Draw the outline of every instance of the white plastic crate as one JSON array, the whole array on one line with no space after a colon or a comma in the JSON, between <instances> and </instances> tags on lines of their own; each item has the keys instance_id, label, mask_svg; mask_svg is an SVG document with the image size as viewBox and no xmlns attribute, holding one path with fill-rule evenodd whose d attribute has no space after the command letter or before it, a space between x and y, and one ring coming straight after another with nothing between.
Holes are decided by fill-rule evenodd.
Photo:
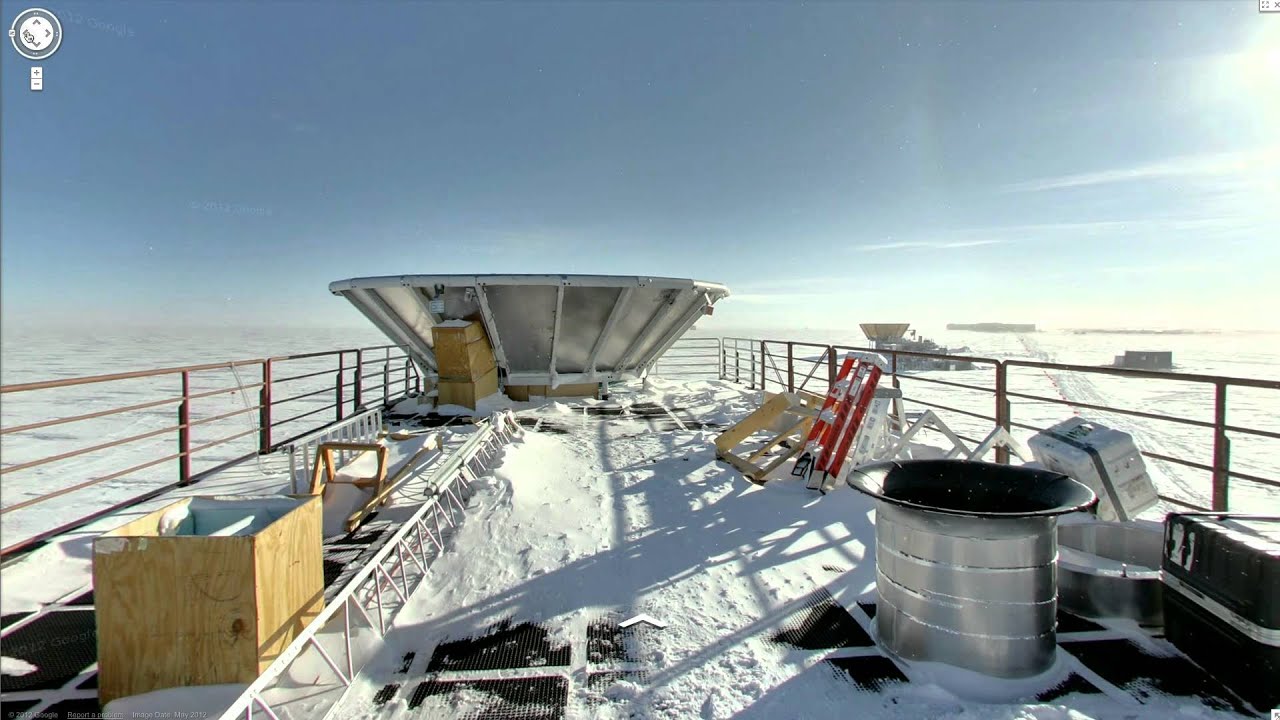
<instances>
[{"instance_id":1,"label":"white plastic crate","mask_svg":"<svg viewBox=\"0 0 1280 720\"><path fill-rule=\"evenodd\" d=\"M1146 470L1142 457L1131 435L1078 417L1074 417L1036 434L1028 444L1035 460L1049 470L1065 474L1091 487L1099 496L1098 517L1103 520L1128 520L1158 503L1157 491ZM1117 512L1117 501L1123 513Z\"/></svg>"}]
</instances>

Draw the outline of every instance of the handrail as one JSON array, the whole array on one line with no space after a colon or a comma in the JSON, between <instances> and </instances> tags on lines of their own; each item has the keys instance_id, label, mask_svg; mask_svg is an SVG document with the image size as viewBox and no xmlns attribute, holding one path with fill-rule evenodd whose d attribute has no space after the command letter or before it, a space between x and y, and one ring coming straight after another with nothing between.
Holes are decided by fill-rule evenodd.
<instances>
[{"instance_id":1,"label":"handrail","mask_svg":"<svg viewBox=\"0 0 1280 720\"><path fill-rule=\"evenodd\" d=\"M828 367L828 382L834 380L837 352L877 353L888 358L891 365L887 373L896 388L904 377L913 382L938 384L991 395L996 403L994 417L905 396L905 400L978 419L991 420L1007 431L1015 427L1037 431L1044 429L1012 420L1012 398L1112 413L1210 430L1213 434L1213 461L1207 464L1144 450L1142 456L1212 472L1213 511L1227 510L1230 479L1235 478L1270 487L1280 487L1280 481L1230 469L1230 433L1273 440L1280 439L1280 431L1227 424L1227 388L1236 387L1280 391L1280 380L1144 370L950 354L934 352L880 349L846 345L826 345L801 341L727 336L721 339L720 379L749 383L750 387L768 390L771 385L790 391L804 388L824 362ZM1011 367L1151 380L1194 383L1214 386L1213 421L1202 420L1107 405L1047 397L1009 390ZM902 374L899 358L920 358L988 366L995 372L994 387L985 387L939 379ZM824 348L824 360L796 356L797 348ZM996 448L996 462L1009 462L1007 448ZM1191 508L1199 505L1161 495L1164 500ZM749 360L749 374L743 374L744 359ZM797 372L797 364L808 370L807 376Z\"/></svg>"},{"instance_id":2,"label":"handrail","mask_svg":"<svg viewBox=\"0 0 1280 720\"><path fill-rule=\"evenodd\" d=\"M343 349L21 383L0 386L6 402L22 393L48 402L50 412L65 395L52 394L72 387L91 393L97 388L111 389L123 381L151 381L145 388L124 385L125 392L141 394L137 401L87 413L40 419L0 428L7 444L18 442L28 433L50 427L70 427L68 433L91 441L80 447L58 446L57 451L0 465L6 486L40 482L44 491L0 508L3 516L123 477L140 486L130 501L96 500L117 509L151 496L157 488L178 487L206 478L209 470L225 468L225 455L210 455L207 451L237 441L236 462L276 451L283 443L274 439L282 434L296 438L326 426L370 404L388 405L403 395L422 388L423 374L394 344L370 347ZM72 458L113 460L121 447L138 448L145 454L127 468L97 471L61 487L50 484L49 464ZM32 548L78 525L70 523L36 533L0 548L0 557ZM168 379L181 386L168 393L154 384ZM173 453L157 452L157 443L177 441ZM101 516L96 506L80 520L87 522ZM277 366L295 368L290 374L276 373ZM381 379L365 386L366 373ZM110 437L121 429L134 429L121 437ZM193 462L217 466L195 470ZM193 434L198 428L206 432L197 441ZM32 481L26 471L36 471L37 479ZM297 408L286 416L280 411ZM226 382L234 374L234 385Z\"/></svg>"}]
</instances>

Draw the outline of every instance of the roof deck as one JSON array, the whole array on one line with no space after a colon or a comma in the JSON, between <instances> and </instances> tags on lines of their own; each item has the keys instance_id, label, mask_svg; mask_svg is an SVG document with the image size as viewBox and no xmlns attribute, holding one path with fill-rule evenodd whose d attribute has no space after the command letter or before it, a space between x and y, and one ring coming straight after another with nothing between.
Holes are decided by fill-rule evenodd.
<instances>
[{"instance_id":1,"label":"roof deck","mask_svg":"<svg viewBox=\"0 0 1280 720\"><path fill-rule=\"evenodd\" d=\"M823 497L784 479L757 487L714 459L715 434L759 406L761 385L774 391L821 379L828 355L788 343L784 356L761 341L740 352L727 342L718 345L718 380L651 379L618 386L609 401L557 400L506 404L524 431L521 438L476 446L484 427L391 401L384 418L399 428L439 434L445 447L417 468L418 477L356 532L326 535L325 580L330 612L285 663L252 685L166 691L119 701L111 711L229 708L240 716L312 717L332 709L335 717L825 717L853 712L878 717L1061 717L1070 710L1089 717L1254 716L1254 712L1164 641L1160 629L1059 615L1057 663L1045 676L1012 684L886 657L875 643L874 513L869 499L844 487ZM5 566L3 697L6 711L98 712L89 546L93 536L184 495L288 493L300 479L282 454L272 453L243 460L55 538ZM917 458L941 453L926 435L912 449ZM412 440L393 452L393 469L415 453ZM665 626L621 624L643 613Z\"/></svg>"}]
</instances>

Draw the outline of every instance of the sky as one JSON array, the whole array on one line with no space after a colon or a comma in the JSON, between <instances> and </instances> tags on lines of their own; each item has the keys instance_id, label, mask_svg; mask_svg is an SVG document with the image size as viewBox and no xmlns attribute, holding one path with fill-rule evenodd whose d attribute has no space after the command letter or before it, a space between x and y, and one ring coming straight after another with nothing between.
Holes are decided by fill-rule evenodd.
<instances>
[{"instance_id":1,"label":"sky","mask_svg":"<svg viewBox=\"0 0 1280 720\"><path fill-rule=\"evenodd\" d=\"M841 327L860 322L1033 322L1046 326L1280 329L1280 14L1260 14L1256 0L1034 2L532 2L69 2L46 0L65 30L62 46L43 66L44 91L28 90L29 60L0 47L0 324L362 326L365 319L326 287L348 277L428 273L588 273L693 277L731 287L712 322L725 327ZM5 26L28 4L3 1Z\"/></svg>"}]
</instances>

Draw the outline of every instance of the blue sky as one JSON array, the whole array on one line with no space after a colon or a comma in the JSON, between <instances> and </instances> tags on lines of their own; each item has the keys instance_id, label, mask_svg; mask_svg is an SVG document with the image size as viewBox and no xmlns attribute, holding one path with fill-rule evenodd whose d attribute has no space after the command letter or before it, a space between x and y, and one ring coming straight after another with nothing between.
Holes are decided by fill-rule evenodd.
<instances>
[{"instance_id":1,"label":"blue sky","mask_svg":"<svg viewBox=\"0 0 1280 720\"><path fill-rule=\"evenodd\" d=\"M62 48L44 63L45 91L27 90L28 61L2 47L1 257L3 323L360 325L363 319L325 289L330 281L353 276L439 272L571 272L669 275L725 282L734 292L714 318L722 326L830 328L865 321L1027 321L1051 325L1275 328L1280 322L1280 16L1260 14L1255 0L1068 2L628 3L224 2L49 2L65 27ZM6 27L26 3L2 3Z\"/></svg>"}]
</instances>

